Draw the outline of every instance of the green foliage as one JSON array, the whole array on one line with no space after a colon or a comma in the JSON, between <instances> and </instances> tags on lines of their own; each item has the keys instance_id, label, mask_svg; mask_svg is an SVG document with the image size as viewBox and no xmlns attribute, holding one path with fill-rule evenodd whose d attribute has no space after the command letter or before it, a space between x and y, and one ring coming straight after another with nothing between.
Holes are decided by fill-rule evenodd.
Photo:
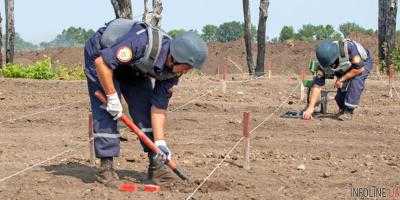
<instances>
[{"instance_id":1,"label":"green foliage","mask_svg":"<svg viewBox=\"0 0 400 200\"><path fill-rule=\"evenodd\" d=\"M285 41L292 39L294 39L295 35L294 28L291 26L284 26L281 31L280 33L279 40L280 41L282 42Z\"/></svg>"},{"instance_id":2,"label":"green foliage","mask_svg":"<svg viewBox=\"0 0 400 200\"><path fill-rule=\"evenodd\" d=\"M185 32L185 29L174 29L170 31L169 30L168 35L169 35L173 38L175 38L175 37L180 35Z\"/></svg>"},{"instance_id":3,"label":"green foliage","mask_svg":"<svg viewBox=\"0 0 400 200\"><path fill-rule=\"evenodd\" d=\"M398 72L400 72L400 48L398 47L399 48L395 48L392 55L393 59L394 67L395 65L395 70ZM385 71L386 69L385 65L380 65L382 66L381 69L381 70Z\"/></svg>"},{"instance_id":4,"label":"green foliage","mask_svg":"<svg viewBox=\"0 0 400 200\"><path fill-rule=\"evenodd\" d=\"M339 27L339 29L344 36L344 37L348 37L350 34L351 33L355 32L356 33L361 33L369 35L371 35L375 32L374 31L373 29L366 29L355 23L349 22L342 24Z\"/></svg>"},{"instance_id":5,"label":"green foliage","mask_svg":"<svg viewBox=\"0 0 400 200\"><path fill-rule=\"evenodd\" d=\"M233 41L238 39L244 35L244 27L242 23L235 21L231 21L233 22L227 22L220 25L218 29L217 34L216 36L218 41L222 42L226 42Z\"/></svg>"},{"instance_id":6,"label":"green foliage","mask_svg":"<svg viewBox=\"0 0 400 200\"><path fill-rule=\"evenodd\" d=\"M336 40L341 39L341 34L334 30L333 26L329 25L323 26L325 25L318 25L306 24L308 25L303 25L301 29L298 32L295 37L295 39L305 41L321 40L328 39Z\"/></svg>"},{"instance_id":7,"label":"green foliage","mask_svg":"<svg viewBox=\"0 0 400 200\"><path fill-rule=\"evenodd\" d=\"M38 48L38 46L29 42L28 42L21 38L21 37L17 32L15 35L15 49L16 51L33 50L37 50Z\"/></svg>"},{"instance_id":8,"label":"green foliage","mask_svg":"<svg viewBox=\"0 0 400 200\"><path fill-rule=\"evenodd\" d=\"M56 80L57 79L62 80L83 80L87 77L86 76L82 67L72 67L60 66L55 69L57 76Z\"/></svg>"},{"instance_id":9,"label":"green foliage","mask_svg":"<svg viewBox=\"0 0 400 200\"><path fill-rule=\"evenodd\" d=\"M24 66L17 64L10 64L5 66L1 71L1 72L4 77L14 78L18 78L39 79L47 79L45 80L53 79L56 75L54 71L51 67L51 64L50 59L45 59L36 62L33 64L29 66Z\"/></svg>"},{"instance_id":10,"label":"green foliage","mask_svg":"<svg viewBox=\"0 0 400 200\"><path fill-rule=\"evenodd\" d=\"M217 42L218 40L217 35L218 31L218 27L214 25L205 25L202 30L202 32L201 36L205 42L206 40L207 44L209 42Z\"/></svg>"},{"instance_id":11,"label":"green foliage","mask_svg":"<svg viewBox=\"0 0 400 200\"><path fill-rule=\"evenodd\" d=\"M341 34L334 29L333 26L329 25L323 26L324 25L320 25L316 27L316 34L315 36L317 40L321 40L328 39L337 40L341 39Z\"/></svg>"},{"instance_id":12,"label":"green foliage","mask_svg":"<svg viewBox=\"0 0 400 200\"><path fill-rule=\"evenodd\" d=\"M52 66L50 57L36 62L31 65L25 66L18 64L7 64L4 68L0 70L0 74L4 77L9 78L16 78L37 79L41 79L48 80L52 79L67 80L81 80L85 78L85 75L82 69L77 67L75 68L69 68L61 66L56 69L55 70Z\"/></svg>"},{"instance_id":13,"label":"green foliage","mask_svg":"<svg viewBox=\"0 0 400 200\"><path fill-rule=\"evenodd\" d=\"M76 28L75 27L71 27L63 30L61 34L57 35L57 36L53 41L46 43L48 42L43 42L39 45L44 48L59 47L80 47L84 45L86 41L91 36L95 33L92 29L86 30L80 27Z\"/></svg>"}]
</instances>

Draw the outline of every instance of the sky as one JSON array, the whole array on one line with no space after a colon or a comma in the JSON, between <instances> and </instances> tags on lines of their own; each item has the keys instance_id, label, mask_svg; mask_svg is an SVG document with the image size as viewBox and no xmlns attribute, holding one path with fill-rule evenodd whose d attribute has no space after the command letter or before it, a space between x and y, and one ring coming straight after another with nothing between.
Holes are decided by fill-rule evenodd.
<instances>
[{"instance_id":1,"label":"sky","mask_svg":"<svg viewBox=\"0 0 400 200\"><path fill-rule=\"evenodd\" d=\"M43 41L50 41L64 29L73 26L77 27L90 28L95 30L114 18L114 12L110 0L15 0L15 21L16 31L26 40L37 44ZM338 28L339 24L347 22L354 22L368 28L377 29L378 13L378 0L270 0L269 16L267 24L267 34L269 38L278 36L282 27L286 25L291 25L297 30L304 24L331 24ZM201 30L204 25L209 24L217 25L229 21L243 21L242 0L164 0L164 8L162 26L166 31L177 28L192 29ZM258 23L258 8L259 0L250 0L251 4L252 21L253 25ZM142 15L143 9L143 0L132 0L134 16ZM0 1L1 12L4 20L4 1Z\"/></svg>"}]
</instances>

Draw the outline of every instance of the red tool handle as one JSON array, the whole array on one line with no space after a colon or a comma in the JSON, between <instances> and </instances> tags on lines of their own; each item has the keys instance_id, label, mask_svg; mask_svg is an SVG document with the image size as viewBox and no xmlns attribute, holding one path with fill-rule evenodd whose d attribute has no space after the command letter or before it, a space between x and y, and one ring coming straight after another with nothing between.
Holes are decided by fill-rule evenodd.
<instances>
[{"instance_id":1,"label":"red tool handle","mask_svg":"<svg viewBox=\"0 0 400 200\"><path fill-rule=\"evenodd\" d=\"M158 154L162 151L154 144L154 142L147 137L144 132L139 129L132 121L129 117L124 114L118 119L120 120L135 134L139 137L140 141L142 141L146 147L147 147L153 152ZM188 177L181 172L182 171L177 168L177 165L175 161L171 160L167 160L166 165L172 170L183 180L188 180ZM107 100L105 95L101 91L97 91L96 90L95 95L102 103L107 103Z\"/></svg>"}]
</instances>

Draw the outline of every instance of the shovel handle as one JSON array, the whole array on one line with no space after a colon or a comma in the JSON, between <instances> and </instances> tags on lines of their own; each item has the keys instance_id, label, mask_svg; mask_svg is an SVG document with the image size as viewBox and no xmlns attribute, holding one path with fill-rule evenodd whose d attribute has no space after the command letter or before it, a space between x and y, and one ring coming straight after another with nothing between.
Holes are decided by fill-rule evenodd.
<instances>
[{"instance_id":1,"label":"shovel handle","mask_svg":"<svg viewBox=\"0 0 400 200\"><path fill-rule=\"evenodd\" d=\"M144 132L139 129L136 125L127 115L123 114L119 119L121 121L135 134L138 136L139 140L143 142L146 147L147 147L153 152L157 154L161 153L161 151L154 143L154 142L147 137ZM189 179L177 166L176 162L172 160L167 160L166 165L179 177L183 180L187 180ZM105 95L101 91L97 91L96 90L95 95L102 103L107 103L107 100Z\"/></svg>"}]
</instances>

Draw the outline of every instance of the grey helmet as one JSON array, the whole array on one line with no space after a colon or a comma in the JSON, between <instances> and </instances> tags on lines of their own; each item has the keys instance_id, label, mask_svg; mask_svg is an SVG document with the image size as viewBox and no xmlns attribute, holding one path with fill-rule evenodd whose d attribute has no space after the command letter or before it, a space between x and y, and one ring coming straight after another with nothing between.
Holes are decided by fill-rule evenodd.
<instances>
[{"instance_id":1,"label":"grey helmet","mask_svg":"<svg viewBox=\"0 0 400 200\"><path fill-rule=\"evenodd\" d=\"M324 40L317 46L316 51L316 56L319 62L323 68L328 68L333 65L340 55L339 46L334 41L328 40Z\"/></svg>"},{"instance_id":2,"label":"grey helmet","mask_svg":"<svg viewBox=\"0 0 400 200\"><path fill-rule=\"evenodd\" d=\"M331 74L342 75L347 71L349 70L351 66L351 62L350 62L347 47L349 40L338 41L334 41L326 40L321 42L318 46L316 50L316 55L319 62L321 66L325 73L326 74ZM338 61L337 65L333 67L333 65L337 61Z\"/></svg>"},{"instance_id":3,"label":"grey helmet","mask_svg":"<svg viewBox=\"0 0 400 200\"><path fill-rule=\"evenodd\" d=\"M170 50L171 54L175 61L179 63L187 64L197 69L201 69L201 65L202 66L206 60L208 52L207 44L203 41L199 35L193 31L188 31L174 38L170 46Z\"/></svg>"}]
</instances>

